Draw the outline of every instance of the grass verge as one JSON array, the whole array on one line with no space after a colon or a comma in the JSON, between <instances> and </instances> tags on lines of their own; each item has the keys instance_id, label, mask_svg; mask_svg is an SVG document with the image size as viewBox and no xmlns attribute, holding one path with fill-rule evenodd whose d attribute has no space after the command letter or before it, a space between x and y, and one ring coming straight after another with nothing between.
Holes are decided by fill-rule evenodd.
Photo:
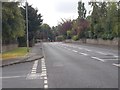
<instances>
[{"instance_id":1,"label":"grass verge","mask_svg":"<svg viewBox=\"0 0 120 90\"><path fill-rule=\"evenodd\" d=\"M19 47L17 48L12 50L2 53L2 60L6 60L10 59L17 58L24 56L28 53L27 51L27 47Z\"/></svg>"}]
</instances>

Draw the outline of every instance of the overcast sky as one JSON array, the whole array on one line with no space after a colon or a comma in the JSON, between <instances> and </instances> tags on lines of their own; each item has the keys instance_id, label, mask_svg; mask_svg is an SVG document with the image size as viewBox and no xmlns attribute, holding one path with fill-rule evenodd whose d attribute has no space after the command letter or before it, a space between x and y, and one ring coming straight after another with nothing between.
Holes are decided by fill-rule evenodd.
<instances>
[{"instance_id":1,"label":"overcast sky","mask_svg":"<svg viewBox=\"0 0 120 90\"><path fill-rule=\"evenodd\" d=\"M32 6L38 9L39 11L39 13L41 13L43 17L42 16L43 20L43 23L46 23L50 25L51 26L55 26L61 21L61 17L63 19L75 19L78 17L78 13L77 11L78 11L77 9L78 5L78 1L81 1L79 0L27 0L29 4L30 4L34 5ZM86 4L86 9L89 10L90 10L90 6L88 6L88 0L84 0L84 1Z\"/></svg>"}]
</instances>

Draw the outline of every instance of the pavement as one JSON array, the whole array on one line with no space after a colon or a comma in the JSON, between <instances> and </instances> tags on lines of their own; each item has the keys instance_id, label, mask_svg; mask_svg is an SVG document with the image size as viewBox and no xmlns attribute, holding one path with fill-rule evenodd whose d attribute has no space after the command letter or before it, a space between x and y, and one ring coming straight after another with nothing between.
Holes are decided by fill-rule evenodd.
<instances>
[{"instance_id":1,"label":"pavement","mask_svg":"<svg viewBox=\"0 0 120 90\"><path fill-rule=\"evenodd\" d=\"M118 82L118 72L120 65L119 67L118 58L118 51L114 49L109 49L105 47L90 46L82 45L70 44L59 42L50 42L48 43L43 43L43 54L44 58L39 59L33 62L24 63L13 65L11 65L7 67L3 67L2 70L2 80L2 87L5 88L54 88L55 90L58 88L70 88L83 90L79 88L89 88L88 90L91 88L101 88L110 88L112 89L104 89L107 90L118 90L117 88L120 86ZM37 53L35 54L39 54L39 49L34 49ZM37 47L39 48L39 44Z\"/></svg>"},{"instance_id":2,"label":"pavement","mask_svg":"<svg viewBox=\"0 0 120 90\"><path fill-rule=\"evenodd\" d=\"M20 57L11 59L5 60L2 61L2 65L0 65L0 67L2 67L16 64L28 62L32 61L43 58L42 49L42 43L37 43L39 44L35 44L35 46L33 46L27 55Z\"/></svg>"}]
</instances>

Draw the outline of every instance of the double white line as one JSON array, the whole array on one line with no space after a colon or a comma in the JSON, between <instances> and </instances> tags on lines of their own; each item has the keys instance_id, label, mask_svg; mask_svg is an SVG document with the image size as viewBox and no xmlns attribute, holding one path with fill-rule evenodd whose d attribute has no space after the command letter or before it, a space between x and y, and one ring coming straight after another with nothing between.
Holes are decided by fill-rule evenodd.
<instances>
[{"instance_id":1,"label":"double white line","mask_svg":"<svg viewBox=\"0 0 120 90\"><path fill-rule=\"evenodd\" d=\"M47 75L47 69L45 63L45 59L43 57L41 60L41 64L42 68L41 66L42 70L41 76L43 77L44 81L44 88L48 88L48 84Z\"/></svg>"}]
</instances>

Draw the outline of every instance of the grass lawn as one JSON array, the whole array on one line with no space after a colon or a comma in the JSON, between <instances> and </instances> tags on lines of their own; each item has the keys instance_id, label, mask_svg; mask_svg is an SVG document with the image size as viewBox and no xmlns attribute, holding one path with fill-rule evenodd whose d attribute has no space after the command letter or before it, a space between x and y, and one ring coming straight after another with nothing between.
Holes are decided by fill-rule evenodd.
<instances>
[{"instance_id":1,"label":"grass lawn","mask_svg":"<svg viewBox=\"0 0 120 90\"><path fill-rule=\"evenodd\" d=\"M27 54L27 47L19 47L15 49L13 49L13 50L2 53L2 60L5 60L14 58L18 58Z\"/></svg>"}]
</instances>

